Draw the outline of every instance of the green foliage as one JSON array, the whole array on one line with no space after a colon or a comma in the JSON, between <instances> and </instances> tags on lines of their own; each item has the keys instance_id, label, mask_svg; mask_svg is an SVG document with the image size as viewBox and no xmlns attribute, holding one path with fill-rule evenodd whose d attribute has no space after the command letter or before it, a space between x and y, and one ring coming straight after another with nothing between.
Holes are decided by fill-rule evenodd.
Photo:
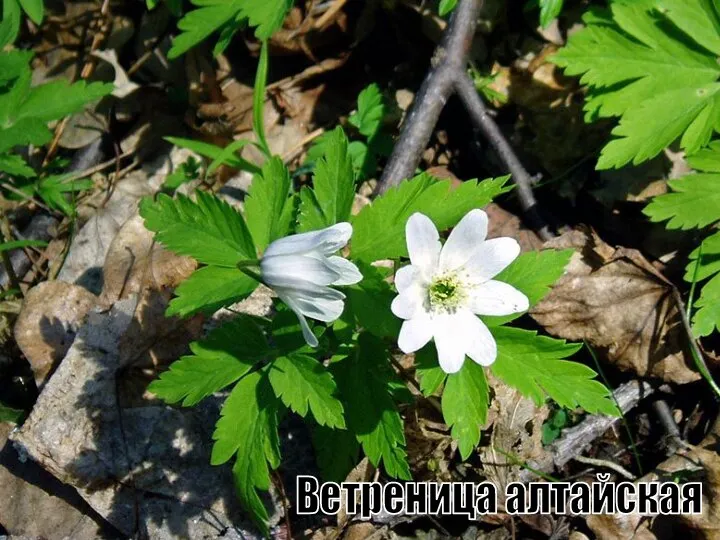
<instances>
[{"instance_id":1,"label":"green foliage","mask_svg":"<svg viewBox=\"0 0 720 540\"><path fill-rule=\"evenodd\" d=\"M497 327L492 330L497 343L498 357L491 367L493 373L507 384L515 388L538 405L542 404L547 396L551 398L564 408L572 409L579 406L588 412L618 415L618 410L609 390L593 378L597 375L592 369L582 364L563 360L574 353L582 346L543 336L538 336L536 332L507 327Z\"/></svg>"},{"instance_id":2,"label":"green foliage","mask_svg":"<svg viewBox=\"0 0 720 540\"><path fill-rule=\"evenodd\" d=\"M563 409L556 409L551 414L547 420L543 423L542 430L542 442L545 446L550 444L559 437L563 428L567 427L569 420L567 412Z\"/></svg>"},{"instance_id":3,"label":"green foliage","mask_svg":"<svg viewBox=\"0 0 720 540\"><path fill-rule=\"evenodd\" d=\"M509 283L522 292L528 297L531 308L536 304L547 294L554 283L563 275L565 268L569 262L574 250L568 249L564 250L550 250L532 251L520 254L510 265L494 278L499 281ZM482 320L489 326L495 326L506 323L520 317L523 313L519 313L501 317L491 316L483 316Z\"/></svg>"},{"instance_id":4,"label":"green foliage","mask_svg":"<svg viewBox=\"0 0 720 540\"><path fill-rule=\"evenodd\" d=\"M697 283L705 281L700 294L694 305L695 311L692 321L693 332L697 336L708 336L716 330L720 330L720 232L716 232L705 238L701 245L690 254L685 276L686 281L693 282L693 278Z\"/></svg>"},{"instance_id":5,"label":"green foliage","mask_svg":"<svg viewBox=\"0 0 720 540\"><path fill-rule=\"evenodd\" d=\"M151 383L148 390L168 403L176 403L181 401L184 407L195 405L203 399L223 389L239 379L249 371L255 363L268 354L269 348L266 338L259 327L250 317L241 316L213 330L203 341L192 343L190 347L193 354L181 358L172 364L169 370L161 374L159 378Z\"/></svg>"},{"instance_id":6,"label":"green foliage","mask_svg":"<svg viewBox=\"0 0 720 540\"><path fill-rule=\"evenodd\" d=\"M421 390L424 396L429 396L435 393L446 380L447 375L439 365L435 347L431 345L427 345L415 354L416 373L419 379Z\"/></svg>"},{"instance_id":7,"label":"green foliage","mask_svg":"<svg viewBox=\"0 0 720 540\"><path fill-rule=\"evenodd\" d=\"M254 0L190 0L197 8L188 12L178 23L178 28L182 31L175 39L168 55L171 59L181 55L207 38L216 31L223 29L222 38L227 46L227 36L232 34L246 22L251 26L256 27L255 34L258 39L263 40L269 39L273 32L281 26L285 16L292 4L292 0L269 0L262 2Z\"/></svg>"},{"instance_id":8,"label":"green foliage","mask_svg":"<svg viewBox=\"0 0 720 540\"><path fill-rule=\"evenodd\" d=\"M190 139L175 137L165 137L165 140L179 147L188 149L212 160L216 167L222 164L241 170L245 170L254 174L260 172L260 168L238 156L233 152L226 152L223 148L207 143Z\"/></svg>"},{"instance_id":9,"label":"green foliage","mask_svg":"<svg viewBox=\"0 0 720 540\"><path fill-rule=\"evenodd\" d=\"M394 339L399 333L401 322L390 310L390 305L395 294L378 268L365 263L360 262L358 266L364 278L361 282L346 289L348 301L348 310L352 315L357 326L379 337Z\"/></svg>"},{"instance_id":10,"label":"green foliage","mask_svg":"<svg viewBox=\"0 0 720 540\"><path fill-rule=\"evenodd\" d=\"M302 232L320 229L349 219L355 192L355 184L351 161L348 151L348 142L342 128L338 126L332 133L325 144L323 157L316 163L313 178L313 188L304 187L300 193L300 207L298 221L298 230Z\"/></svg>"},{"instance_id":11,"label":"green foliage","mask_svg":"<svg viewBox=\"0 0 720 540\"><path fill-rule=\"evenodd\" d=\"M176 189L188 182L198 179L200 176L200 163L191 155L187 160L178 166L172 173L168 175L163 183L163 188L171 191Z\"/></svg>"},{"instance_id":12,"label":"green foliage","mask_svg":"<svg viewBox=\"0 0 720 540\"><path fill-rule=\"evenodd\" d=\"M461 456L464 460L468 458L480 439L480 427L486 422L489 402L488 386L483 367L471 361L465 361L459 372L448 375L442 397L442 411L446 423L452 427L451 433L453 438L458 441Z\"/></svg>"},{"instance_id":13,"label":"green foliage","mask_svg":"<svg viewBox=\"0 0 720 540\"><path fill-rule=\"evenodd\" d=\"M404 230L407 220L414 212L422 212L434 221L439 230L445 230L453 226L471 209L483 207L501 194L512 188L505 187L508 177L502 177L478 182L474 180L466 181L456 188L452 187L449 180L437 180L424 173L389 190L384 195L365 207L352 220L354 230L351 249L352 258L360 261L371 262L377 260L407 256Z\"/></svg>"},{"instance_id":14,"label":"green foliage","mask_svg":"<svg viewBox=\"0 0 720 540\"><path fill-rule=\"evenodd\" d=\"M584 16L586 28L572 35L567 45L554 56L554 61L564 68L567 75L582 75L581 82L589 87L586 109L588 120L600 117L620 117L620 122L613 132L616 137L605 146L597 165L599 169L619 167L631 162L637 164L655 156L674 141L680 138L680 146L689 153L695 152L708 143L714 130L720 129L720 82L720 66L717 61L720 50L720 19L710 0L612 0L609 13L593 9Z\"/></svg>"},{"instance_id":15,"label":"green foliage","mask_svg":"<svg viewBox=\"0 0 720 540\"><path fill-rule=\"evenodd\" d=\"M320 362L311 357L304 354L292 354L288 356L280 356L270 366L269 377L276 396L280 398L286 406L302 417L306 416L309 409L317 423L328 428L345 428L342 403L336 398L337 390L333 377Z\"/></svg>"},{"instance_id":16,"label":"green foliage","mask_svg":"<svg viewBox=\"0 0 720 540\"><path fill-rule=\"evenodd\" d=\"M454 10L457 4L458 0L441 0L439 5L438 10L440 16L444 16Z\"/></svg>"},{"instance_id":17,"label":"green foliage","mask_svg":"<svg viewBox=\"0 0 720 540\"><path fill-rule=\"evenodd\" d=\"M261 172L254 177L245 201L245 214L248 226L258 251L262 252L272 241L285 236L290 232L294 216L294 197L291 192L292 185L289 173L280 158L274 157L265 163Z\"/></svg>"},{"instance_id":18,"label":"green foliage","mask_svg":"<svg viewBox=\"0 0 720 540\"><path fill-rule=\"evenodd\" d=\"M21 21L21 8L25 13L35 24L40 25L44 17L44 9L43 0L3 0L2 17L0 21L0 49L14 42L17 38L19 32Z\"/></svg>"},{"instance_id":19,"label":"green foliage","mask_svg":"<svg viewBox=\"0 0 720 540\"><path fill-rule=\"evenodd\" d=\"M275 396L265 371L255 371L246 375L237 383L222 407L220 419L213 434L214 444L211 459L213 465L223 464L235 456L233 471L237 493L242 504L248 510L264 535L268 535L267 521L268 515L267 510L258 495L257 490L268 490L270 485L270 468L275 469L280 465L280 453L277 429L281 403Z\"/></svg>"},{"instance_id":20,"label":"green foliage","mask_svg":"<svg viewBox=\"0 0 720 540\"><path fill-rule=\"evenodd\" d=\"M357 463L360 446L353 432L346 430L331 429L323 426L313 426L312 437L318 464L325 481L343 482L349 473Z\"/></svg>"},{"instance_id":21,"label":"green foliage","mask_svg":"<svg viewBox=\"0 0 720 540\"><path fill-rule=\"evenodd\" d=\"M679 179L667 181L672 191L654 198L643 211L654 222L667 221L666 227L670 229L688 229L705 227L720 220L720 141L714 141L709 147L690 157L688 161L692 167L703 172L696 174L687 175Z\"/></svg>"},{"instance_id":22,"label":"green foliage","mask_svg":"<svg viewBox=\"0 0 720 540\"><path fill-rule=\"evenodd\" d=\"M225 202L218 198L198 190L196 194L197 200L193 202L189 197L179 194L175 200L164 194L160 194L155 201L150 198L143 199L140 205L140 214L145 220L145 226L157 234L157 239L174 252L192 257L204 264L233 268L242 260L256 258L256 252L252 238L242 215Z\"/></svg>"},{"instance_id":23,"label":"green foliage","mask_svg":"<svg viewBox=\"0 0 720 540\"><path fill-rule=\"evenodd\" d=\"M388 353L381 341L366 333L361 333L357 346L348 357L330 365L344 401L348 428L362 445L363 450L373 465L379 466L382 461L388 476L409 480L411 476L407 462L402 418L399 414L390 393L389 388L392 378L388 369Z\"/></svg>"},{"instance_id":24,"label":"green foliage","mask_svg":"<svg viewBox=\"0 0 720 540\"><path fill-rule=\"evenodd\" d=\"M353 113L348 119L351 124L357 128L360 133L369 139L378 133L383 121L386 111L386 107L378 84L372 83L359 93L358 100L357 112Z\"/></svg>"},{"instance_id":25,"label":"green foliage","mask_svg":"<svg viewBox=\"0 0 720 540\"><path fill-rule=\"evenodd\" d=\"M110 84L78 82L71 85L65 81L57 81L31 87L32 72L30 68L31 52L19 51L0 52L0 170L16 180L10 180L19 191L42 198L50 207L70 215L74 214L74 207L66 200L66 194L76 192L93 186L89 180L70 180L67 175L50 176L32 181L20 180L16 178L36 178L37 174L20 155L9 153L15 146L47 144L53 136L46 123L81 110L84 106L110 93L114 87ZM29 1L21 2L32 18L42 18L42 2ZM18 6L16 0L6 1L4 17L0 27L0 43L13 9L10 5Z\"/></svg>"},{"instance_id":26,"label":"green foliage","mask_svg":"<svg viewBox=\"0 0 720 540\"><path fill-rule=\"evenodd\" d=\"M0 402L0 423L5 422L15 423L19 423L24 413L22 410L15 409L7 406Z\"/></svg>"},{"instance_id":27,"label":"green foliage","mask_svg":"<svg viewBox=\"0 0 720 540\"><path fill-rule=\"evenodd\" d=\"M557 18L562 11L564 0L538 0L540 9L540 23L543 28L547 28L553 20Z\"/></svg>"},{"instance_id":28,"label":"green foliage","mask_svg":"<svg viewBox=\"0 0 720 540\"><path fill-rule=\"evenodd\" d=\"M264 125L264 105L268 71L268 45L267 41L263 41L261 48L259 60L255 79L253 95L253 129L256 136L258 138L259 146L266 155L270 157L271 153L265 136Z\"/></svg>"},{"instance_id":29,"label":"green foliage","mask_svg":"<svg viewBox=\"0 0 720 540\"><path fill-rule=\"evenodd\" d=\"M213 266L206 266L197 270L175 290L176 297L170 303L166 312L167 316L178 316L185 317L200 312L211 314L223 307L232 305L242 300L251 294L257 288L258 282L236 268Z\"/></svg>"}]
</instances>

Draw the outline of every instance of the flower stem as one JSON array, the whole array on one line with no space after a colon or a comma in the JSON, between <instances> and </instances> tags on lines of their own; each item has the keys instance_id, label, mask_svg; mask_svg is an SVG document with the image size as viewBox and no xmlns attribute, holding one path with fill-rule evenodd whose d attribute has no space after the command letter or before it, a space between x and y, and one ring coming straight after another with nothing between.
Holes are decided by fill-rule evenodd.
<instances>
[{"instance_id":1,"label":"flower stem","mask_svg":"<svg viewBox=\"0 0 720 540\"><path fill-rule=\"evenodd\" d=\"M242 260L238 262L236 266L240 269L242 269L246 267L259 267L260 263L260 260L256 259L248 259L246 260Z\"/></svg>"}]
</instances>

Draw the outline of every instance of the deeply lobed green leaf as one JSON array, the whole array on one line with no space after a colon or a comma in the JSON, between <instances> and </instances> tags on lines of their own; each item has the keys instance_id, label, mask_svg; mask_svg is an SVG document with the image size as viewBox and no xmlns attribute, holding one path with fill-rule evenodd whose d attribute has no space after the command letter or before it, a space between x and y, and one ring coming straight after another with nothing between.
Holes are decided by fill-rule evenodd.
<instances>
[{"instance_id":1,"label":"deeply lobed green leaf","mask_svg":"<svg viewBox=\"0 0 720 540\"><path fill-rule=\"evenodd\" d=\"M240 260L256 259L256 252L251 235L241 214L224 201L213 195L198 191L196 202L181 194L174 199L165 194L160 194L155 201L147 197L140 202L140 214L145 220L145 226L157 234L157 238L168 248L177 253L190 256L204 264L234 268Z\"/></svg>"},{"instance_id":2,"label":"deeply lobed green leaf","mask_svg":"<svg viewBox=\"0 0 720 540\"><path fill-rule=\"evenodd\" d=\"M352 220L354 230L351 246L351 258L369 263L377 260L407 256L407 250L405 240L405 225L410 216L417 211L428 216L441 231L454 226L470 210L486 206L496 197L510 189L505 186L508 176L479 182L472 180L464 182L457 187L452 187L449 180L437 180L425 173L394 187L365 207Z\"/></svg>"}]
</instances>

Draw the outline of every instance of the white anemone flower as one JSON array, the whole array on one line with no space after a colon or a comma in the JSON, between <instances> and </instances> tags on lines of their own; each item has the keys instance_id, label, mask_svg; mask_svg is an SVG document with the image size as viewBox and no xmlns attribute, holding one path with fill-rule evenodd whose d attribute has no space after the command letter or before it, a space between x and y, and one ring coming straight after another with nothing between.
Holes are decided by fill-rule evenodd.
<instances>
[{"instance_id":1,"label":"white anemone flower","mask_svg":"<svg viewBox=\"0 0 720 540\"><path fill-rule=\"evenodd\" d=\"M398 340L399 348L406 353L417 351L434 338L440 366L446 373L455 373L461 369L466 355L479 364L485 366L492 364L497 356L496 342L487 327L476 315L504 316L529 309L529 300L523 293L506 283L492 279L512 262L520 253L520 246L514 239L506 237L487 240L488 218L483 210L473 210L464 216L442 246L437 229L428 217L420 213L412 214L406 225L406 240L411 264L399 269L395 276L395 282L399 295L394 298L391 308L393 313L404 320Z\"/></svg>"},{"instance_id":2,"label":"white anemone flower","mask_svg":"<svg viewBox=\"0 0 720 540\"><path fill-rule=\"evenodd\" d=\"M363 276L352 262L333 254L347 245L352 233L351 223L343 222L321 230L287 236L271 243L266 249L260 262L261 277L263 282L274 290L278 297L294 311L299 319L305 340L311 346L316 347L318 343L307 322L306 317L328 323L337 320L343 312L345 295L329 285L351 285L360 281Z\"/></svg>"}]
</instances>

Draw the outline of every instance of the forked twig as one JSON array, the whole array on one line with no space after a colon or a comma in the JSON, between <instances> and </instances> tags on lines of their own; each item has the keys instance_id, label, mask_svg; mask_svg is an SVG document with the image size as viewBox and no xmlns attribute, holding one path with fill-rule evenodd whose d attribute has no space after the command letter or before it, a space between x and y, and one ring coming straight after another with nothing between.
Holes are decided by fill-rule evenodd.
<instances>
[{"instance_id":1,"label":"forked twig","mask_svg":"<svg viewBox=\"0 0 720 540\"><path fill-rule=\"evenodd\" d=\"M377 186L377 192L382 193L413 175L444 107L449 97L454 93L458 94L475 125L489 141L508 171L518 189L518 196L528 224L546 241L554 236L538 209L536 200L532 191L532 180L509 143L491 116L466 71L469 52L475 31L482 0L461 0L453 14L440 44L433 55L430 70L426 76L404 123L398 139Z\"/></svg>"}]
</instances>

